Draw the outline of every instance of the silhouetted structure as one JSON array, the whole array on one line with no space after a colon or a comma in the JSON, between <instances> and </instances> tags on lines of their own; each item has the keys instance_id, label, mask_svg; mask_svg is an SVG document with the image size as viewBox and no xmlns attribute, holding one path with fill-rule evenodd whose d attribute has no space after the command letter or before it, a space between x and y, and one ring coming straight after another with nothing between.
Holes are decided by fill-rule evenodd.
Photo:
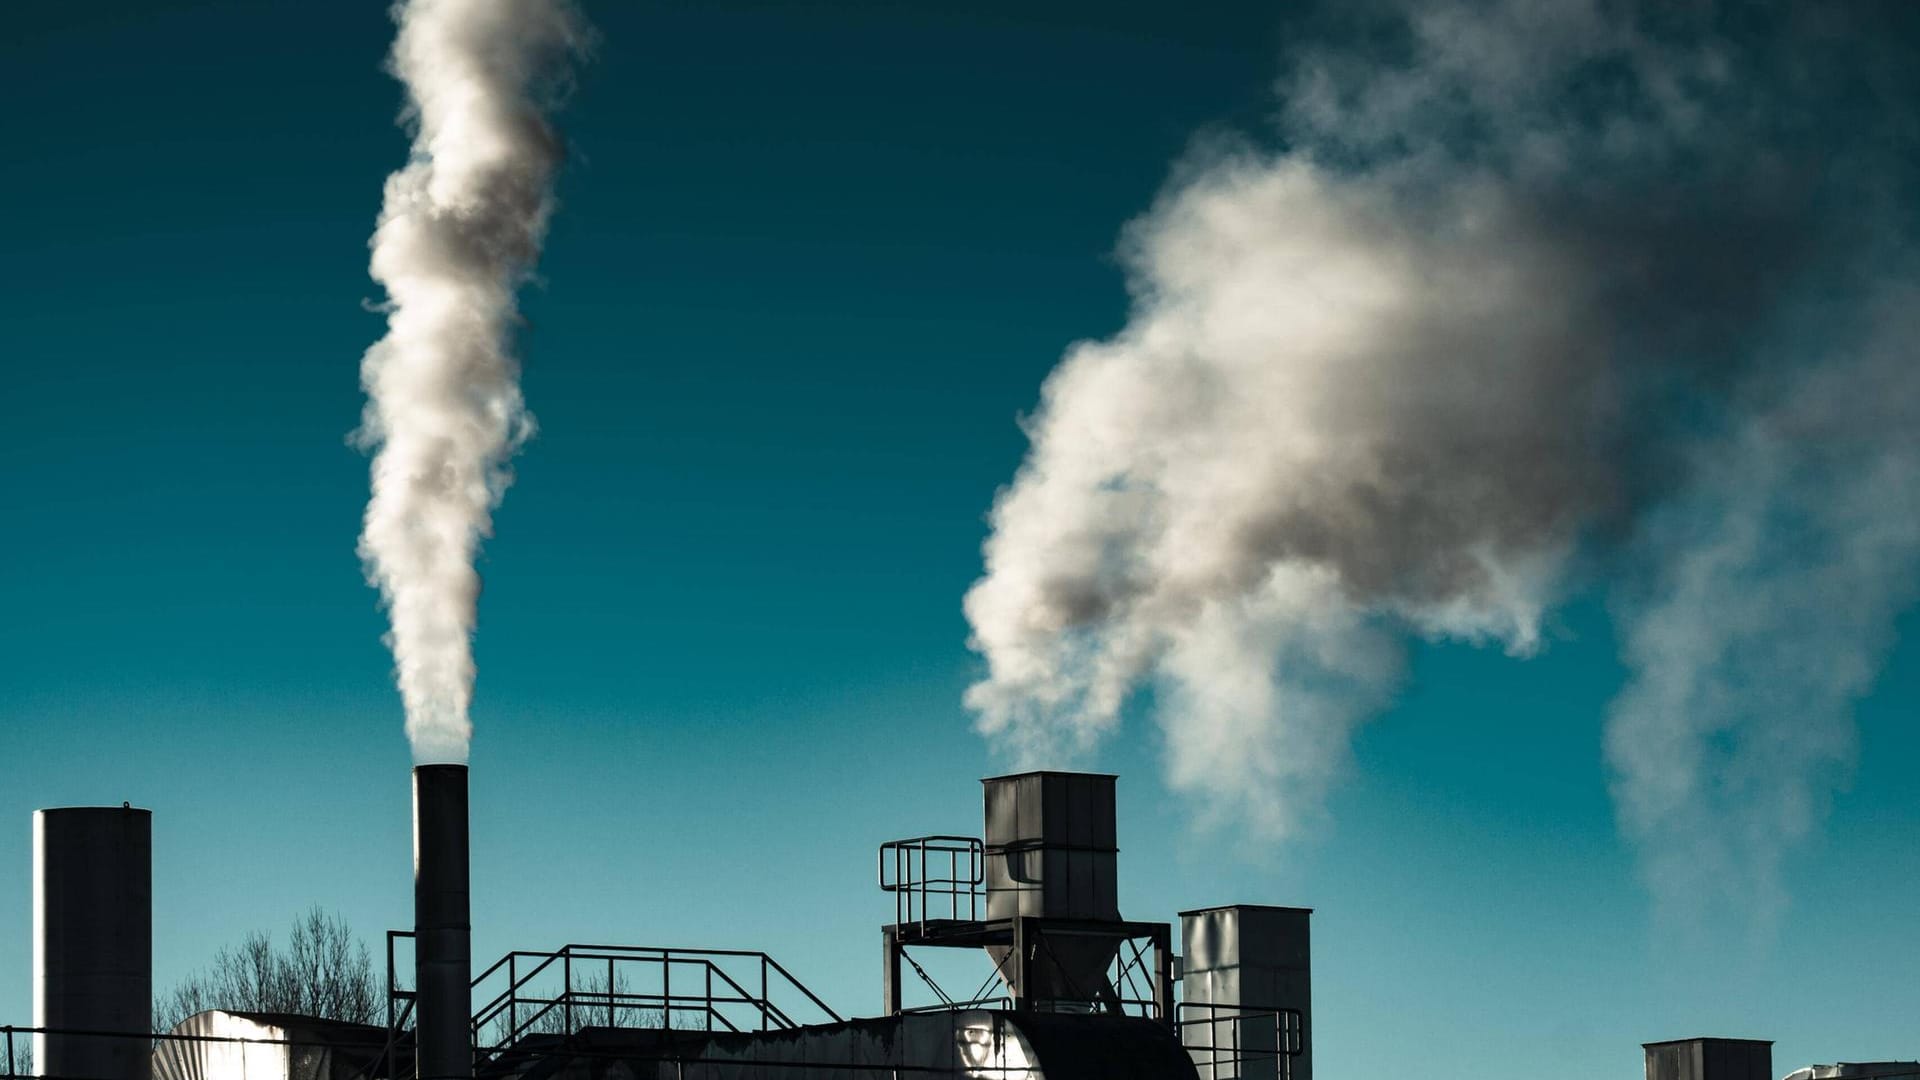
<instances>
[{"instance_id":1,"label":"silhouetted structure","mask_svg":"<svg viewBox=\"0 0 1920 1080\"><path fill-rule=\"evenodd\" d=\"M473 1075L473 1058L469 884L468 769L463 764L420 765L413 770L415 909L415 1032L417 1043L417 1076L422 1080L462 1080Z\"/></svg>"},{"instance_id":2,"label":"silhouetted structure","mask_svg":"<svg viewBox=\"0 0 1920 1080\"><path fill-rule=\"evenodd\" d=\"M1643 1044L1646 1064L1646 1080L1771 1080L1771 1041L1721 1038L1694 1038Z\"/></svg>"},{"instance_id":3,"label":"silhouetted structure","mask_svg":"<svg viewBox=\"0 0 1920 1080\"><path fill-rule=\"evenodd\" d=\"M151 1044L139 1040L90 1036L76 1032L144 1032L151 1024L151 812L124 805L117 807L58 808L37 811L33 818L33 977L34 1027L62 1032L34 1036L34 1060L40 1075L81 1077L90 1080L148 1080Z\"/></svg>"},{"instance_id":4,"label":"silhouetted structure","mask_svg":"<svg viewBox=\"0 0 1920 1080\"><path fill-rule=\"evenodd\" d=\"M289 1014L204 1010L157 1038L145 1032L151 995L151 849L149 812L128 807L41 810L35 814L35 1033L39 1074L64 1080L830 1080L943 1076L1009 1080L1311 1080L1311 909L1260 905L1205 906L1180 913L1184 959L1173 956L1170 924L1124 920L1119 906L1116 778L1102 774L1031 772L983 780L983 836L935 835L888 842L879 849L879 886L894 899L893 920L883 925L883 1015L846 1019L764 952L576 944L549 951L515 950L473 977L469 925L468 771L464 765L425 765L413 771L415 928L388 932L387 1024L354 1024ZM1702 1038L1644 1044L1645 1080L1772 1080L1770 1041ZM913 956L922 948L979 950L988 977L973 994L949 995ZM1920 1063L1810 1065L1785 1080L1920 1080ZM401 986L398 944L413 942L413 985ZM908 1005L908 972L935 1000Z\"/></svg>"}]
</instances>

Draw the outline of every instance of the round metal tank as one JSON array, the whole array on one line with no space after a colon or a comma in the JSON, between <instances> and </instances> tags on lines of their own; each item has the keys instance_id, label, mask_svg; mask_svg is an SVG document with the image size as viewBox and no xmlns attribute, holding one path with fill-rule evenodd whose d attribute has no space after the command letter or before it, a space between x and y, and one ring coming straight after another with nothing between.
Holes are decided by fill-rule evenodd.
<instances>
[{"instance_id":1,"label":"round metal tank","mask_svg":"<svg viewBox=\"0 0 1920 1080\"><path fill-rule=\"evenodd\" d=\"M33 1025L40 1028L125 1033L148 1032L151 1022L152 990L151 959L151 815L148 810L121 806L43 809L33 815ZM147 1039L40 1033L34 1040L36 1071L45 1076L87 1077L93 1080L149 1080L151 1044Z\"/></svg>"}]
</instances>

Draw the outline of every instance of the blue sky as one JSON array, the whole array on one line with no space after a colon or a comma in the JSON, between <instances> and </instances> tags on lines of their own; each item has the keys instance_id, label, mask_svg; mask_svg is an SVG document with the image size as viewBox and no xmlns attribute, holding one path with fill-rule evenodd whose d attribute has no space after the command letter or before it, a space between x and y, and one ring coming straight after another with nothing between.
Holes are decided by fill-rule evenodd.
<instances>
[{"instance_id":1,"label":"blue sky","mask_svg":"<svg viewBox=\"0 0 1920 1080\"><path fill-rule=\"evenodd\" d=\"M1128 308L1114 243L1196 135L1263 124L1288 14L1267 5L902 5L588 4L602 41L561 121L572 146L539 282L525 293L525 394L540 423L484 553L473 760L476 959L576 940L766 948L845 1012L878 1007L878 925L892 907L870 882L873 847L891 837L978 829L978 778L1000 768L958 700L978 672L958 600L979 573L985 511L1025 450L1017 421L1068 344L1117 330ZM13 211L1 273L6 516L0 542L0 978L0 1021L29 1022L29 812L39 806L130 801L155 810L156 983L164 988L222 945L319 901L373 940L410 920L406 750L380 615L354 554L367 462L345 439L359 418L359 354L380 334L365 251L384 175L405 159L384 4L127 4L21 10L0 48L9 153L0 188ZM1529 1075L1544 1060L1568 1078L1636 1076L1639 1042L1701 1033L1775 1038L1777 1072L1813 1060L1910 1056L1920 988L1896 960L1920 949L1910 898L1920 883L1914 616L1858 713L1859 763L1814 839L1794 851L1784 873L1791 902L1772 930L1673 928L1658 921L1608 799L1600 726L1624 675L1604 602L1589 595L1560 611L1543 654L1525 662L1463 644L1416 645L1404 695L1366 727L1316 829L1284 848L1195 820L1160 780L1159 731L1137 716L1087 764L1121 774L1122 907L1132 919L1234 901L1315 906L1316 1056L1325 1075Z\"/></svg>"}]
</instances>

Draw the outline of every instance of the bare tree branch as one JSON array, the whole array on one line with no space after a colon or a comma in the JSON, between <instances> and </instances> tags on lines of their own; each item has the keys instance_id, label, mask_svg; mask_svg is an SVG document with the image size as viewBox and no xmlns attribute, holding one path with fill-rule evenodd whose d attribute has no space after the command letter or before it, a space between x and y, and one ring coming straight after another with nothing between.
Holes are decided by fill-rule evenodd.
<instances>
[{"instance_id":1,"label":"bare tree branch","mask_svg":"<svg viewBox=\"0 0 1920 1080\"><path fill-rule=\"evenodd\" d=\"M373 976L368 950L341 919L316 906L294 920L284 950L276 950L271 935L261 931L248 934L237 947L220 949L207 969L192 974L153 1004L154 1031L167 1032L190 1015L208 1009L288 1013L361 1023L373 1022L382 998Z\"/></svg>"}]
</instances>

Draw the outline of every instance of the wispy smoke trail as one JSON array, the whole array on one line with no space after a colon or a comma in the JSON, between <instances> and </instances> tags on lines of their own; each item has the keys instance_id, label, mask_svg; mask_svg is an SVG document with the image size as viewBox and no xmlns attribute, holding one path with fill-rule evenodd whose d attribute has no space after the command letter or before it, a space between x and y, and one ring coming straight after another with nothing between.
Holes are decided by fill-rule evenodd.
<instances>
[{"instance_id":1,"label":"wispy smoke trail","mask_svg":"<svg viewBox=\"0 0 1920 1080\"><path fill-rule=\"evenodd\" d=\"M1811 831L1855 751L1850 704L1871 689L1900 611L1913 604L1920 567L1920 318L1920 280L1895 280L1866 289L1857 311L1834 314L1820 366L1793 372L1760 393L1727 433L1694 447L1693 482L1683 494L1652 512L1636 544L1643 576L1619 601L1632 680L1615 703L1606 741L1622 823L1643 844L1645 868L1664 901L1690 923L1714 908L1746 907L1766 930L1783 905L1781 863L1791 844Z\"/></svg>"},{"instance_id":2,"label":"wispy smoke trail","mask_svg":"<svg viewBox=\"0 0 1920 1080\"><path fill-rule=\"evenodd\" d=\"M1650 852L1713 849L1768 880L1785 842L1807 828L1851 741L1847 703L1870 686L1894 616L1910 599L1919 542L1911 480L1916 422L1912 325L1888 280L1911 262L1912 83L1885 27L1899 6L1805 13L1519 0L1384 7L1336 44L1301 51L1282 83L1282 149L1218 142L1200 148L1122 245L1135 299L1129 324L1114 339L1075 345L1044 386L1025 464L994 504L984 574L964 605L989 673L968 694L981 728L1034 761L1067 755L1113 731L1134 692L1152 685L1173 783L1205 806L1286 833L1315 811L1357 724L1390 701L1406 636L1490 643L1522 656L1541 647L1543 620L1565 596L1598 580L1633 580L1616 602L1633 679L1611 715L1609 743L1623 823Z\"/></svg>"},{"instance_id":3,"label":"wispy smoke trail","mask_svg":"<svg viewBox=\"0 0 1920 1080\"><path fill-rule=\"evenodd\" d=\"M369 399L358 438L377 450L360 554L392 617L390 638L415 758L420 761L466 761L474 667L470 648L479 583L473 557L510 478L507 460L533 429L519 390L512 344L517 288L532 270L552 207L551 181L561 150L543 115L570 55L582 45L585 28L565 0L410 0L394 9L399 28L389 64L409 93L404 120L415 130L411 161L387 180L379 225L372 239L371 274L388 292L388 333L365 354L361 377Z\"/></svg>"}]
</instances>

